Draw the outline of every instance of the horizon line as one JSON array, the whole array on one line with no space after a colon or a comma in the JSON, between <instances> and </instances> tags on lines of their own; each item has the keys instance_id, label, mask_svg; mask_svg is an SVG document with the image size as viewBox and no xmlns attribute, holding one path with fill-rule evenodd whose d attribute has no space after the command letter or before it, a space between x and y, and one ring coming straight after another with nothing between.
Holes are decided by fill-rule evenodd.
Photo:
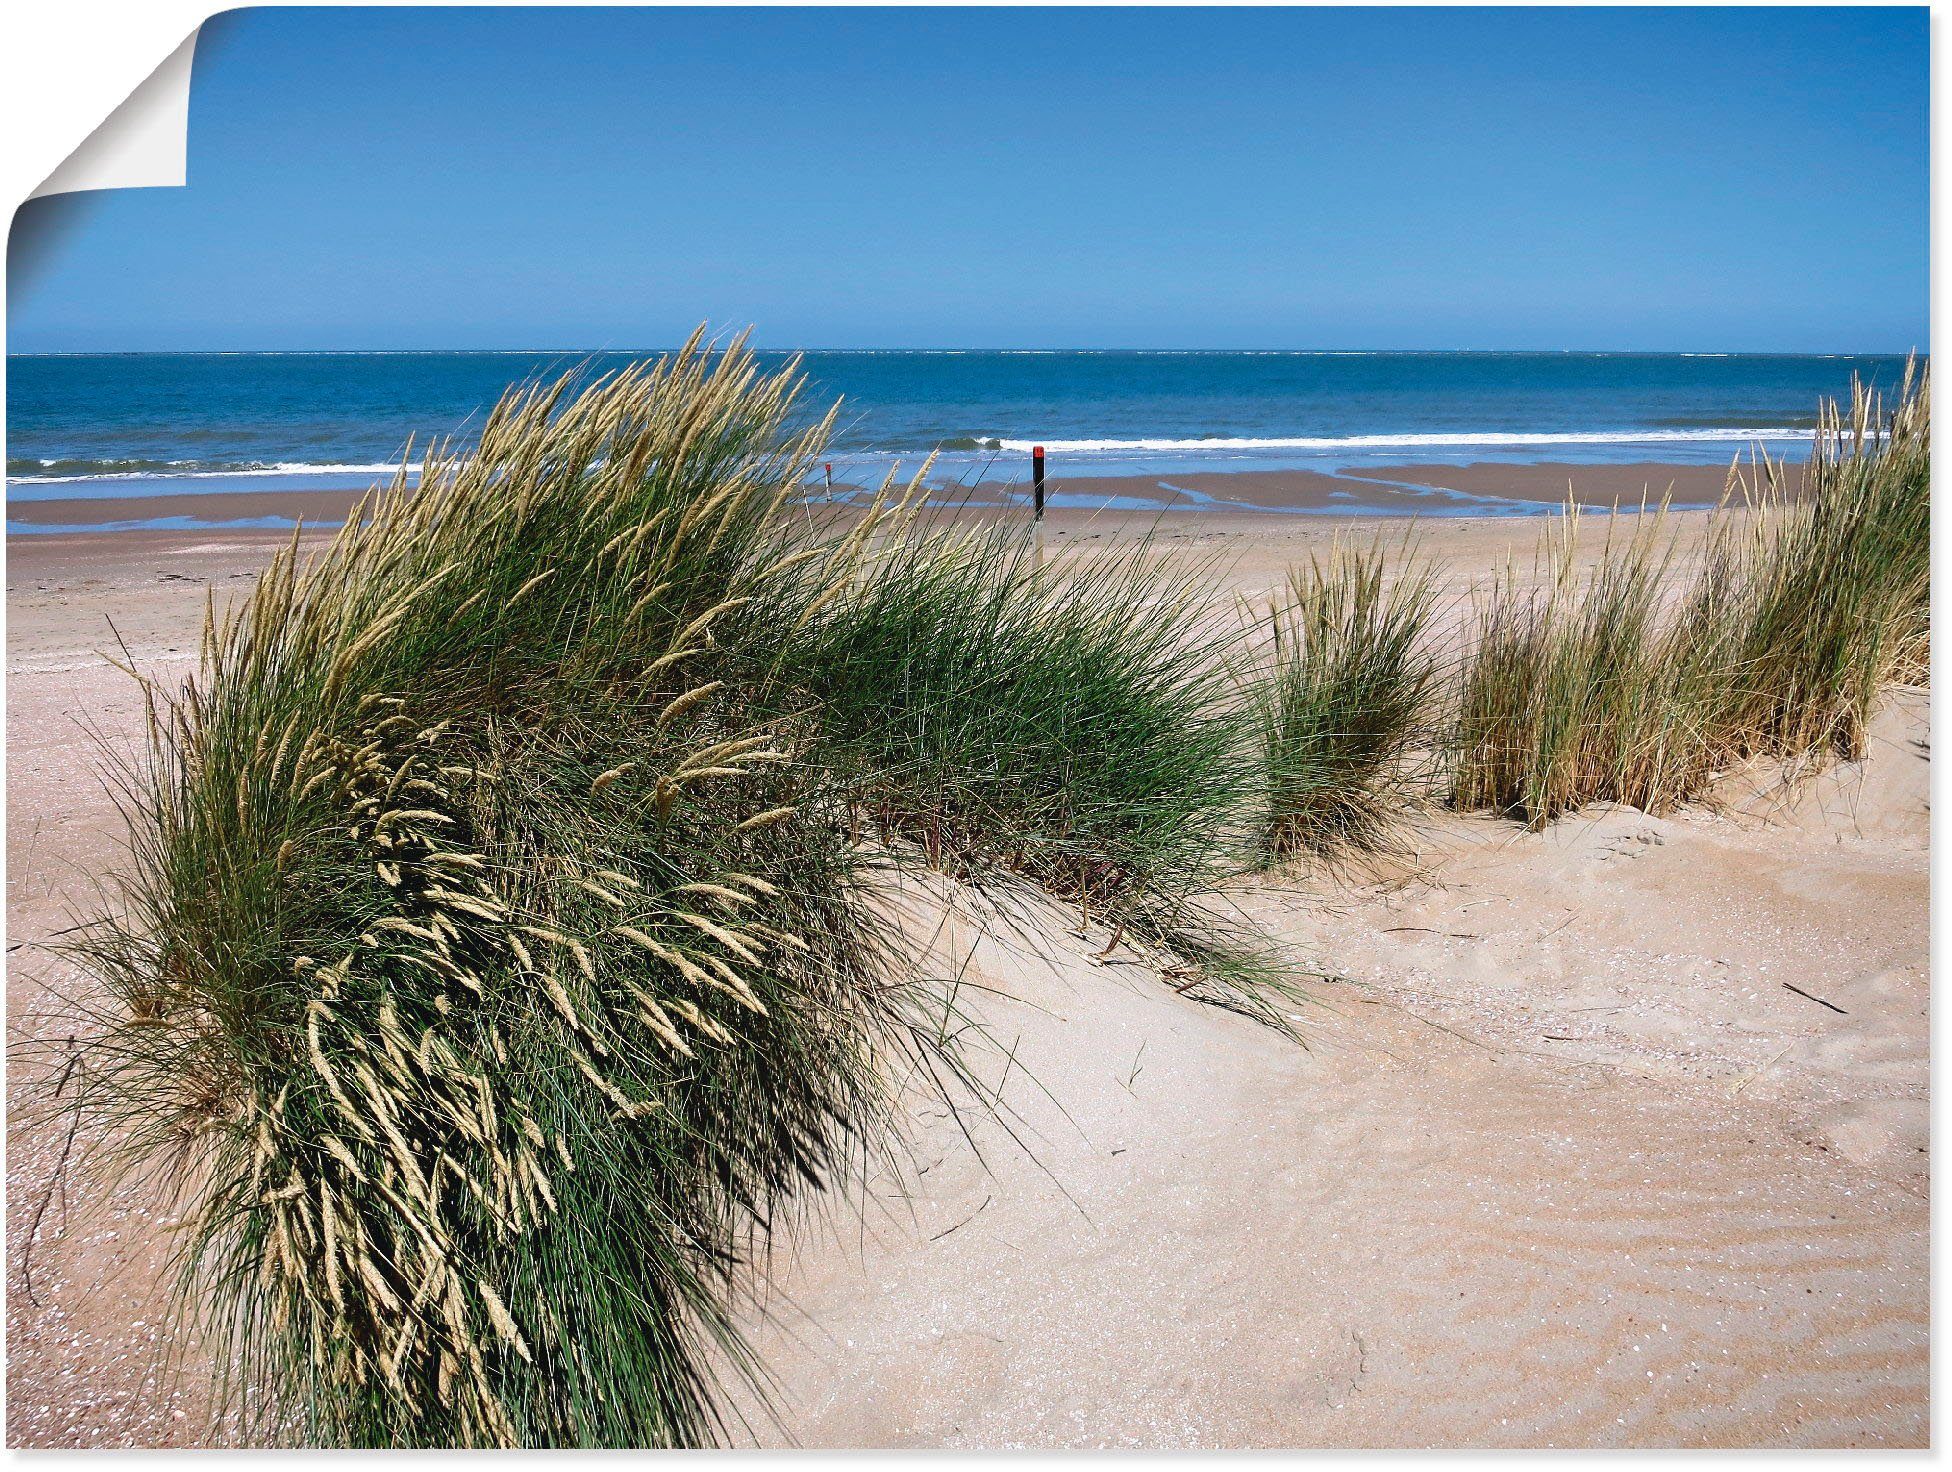
<instances>
[{"instance_id":1,"label":"horizon line","mask_svg":"<svg viewBox=\"0 0 1952 1472\"><path fill-rule=\"evenodd\" d=\"M1331 347L1105 347L1099 346L1021 347L915 346L910 347L746 346L756 353L862 355L891 354L1056 356L1065 354L1331 356L1420 356L1443 355L1511 356L1733 357L1839 358L1851 357L1929 357L1929 348L1796 350L1762 349L1535 347L1488 348L1474 347L1367 348ZM668 345L512 347L291 348L90 348L7 351L7 358L146 356L256 356L571 355L668 354L681 350L682 342Z\"/></svg>"}]
</instances>

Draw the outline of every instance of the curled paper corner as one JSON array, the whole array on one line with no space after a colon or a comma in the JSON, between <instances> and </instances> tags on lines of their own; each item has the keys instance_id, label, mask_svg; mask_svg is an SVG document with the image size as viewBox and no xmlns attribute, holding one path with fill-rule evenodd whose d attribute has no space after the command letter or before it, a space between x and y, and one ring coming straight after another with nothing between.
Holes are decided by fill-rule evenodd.
<instances>
[{"instance_id":1,"label":"curled paper corner","mask_svg":"<svg viewBox=\"0 0 1952 1472\"><path fill-rule=\"evenodd\" d=\"M201 27L196 28L32 193L29 200L84 191L127 188L182 187L187 183L188 127L191 73Z\"/></svg>"}]
</instances>

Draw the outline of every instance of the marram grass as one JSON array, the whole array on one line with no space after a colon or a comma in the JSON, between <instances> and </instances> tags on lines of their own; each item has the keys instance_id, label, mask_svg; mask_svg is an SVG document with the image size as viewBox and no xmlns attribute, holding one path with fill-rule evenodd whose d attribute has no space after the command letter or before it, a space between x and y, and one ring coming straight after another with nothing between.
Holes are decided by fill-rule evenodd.
<instances>
[{"instance_id":1,"label":"marram grass","mask_svg":"<svg viewBox=\"0 0 1952 1472\"><path fill-rule=\"evenodd\" d=\"M1909 368L1890 406L1859 384L1848 409L1826 404L1799 495L1785 495L1783 468L1760 458L1736 483L1758 514L1752 539L1720 550L1740 579L1741 598L1733 637L1735 676L1723 720L1731 752L1805 758L1827 754L1855 760L1865 754L1869 720L1882 687L1893 681L1923 682L1928 675L1930 595L1930 374Z\"/></svg>"},{"instance_id":2,"label":"marram grass","mask_svg":"<svg viewBox=\"0 0 1952 1472\"><path fill-rule=\"evenodd\" d=\"M1268 609L1272 665L1250 681L1267 795L1257 842L1270 862L1306 854L1325 861L1389 848L1420 781L1418 739L1425 735L1442 668L1432 643L1437 597L1431 568L1409 552L1394 575L1381 539L1364 548L1339 540L1327 555L1291 572L1285 598Z\"/></svg>"},{"instance_id":3,"label":"marram grass","mask_svg":"<svg viewBox=\"0 0 1952 1472\"><path fill-rule=\"evenodd\" d=\"M1591 801L1612 800L1658 813L1700 797L1735 763L1762 759L1804 769L1830 758L1861 759L1878 696L1892 681L1923 681L1929 672L1930 442L1928 377L1908 373L1891 408L1859 386L1848 411L1825 405L1811 458L1793 492L1783 467L1763 459L1730 477L1745 514L1724 513L1710 529L1700 563L1691 574L1675 568L1660 515L1643 512L1629 534L1612 525L1598 564L1582 575L1573 557L1574 515L1545 551L1542 576L1528 583L1509 568L1481 597L1458 677L1449 762L1449 796L1457 808L1500 810L1537 826Z\"/></svg>"},{"instance_id":4,"label":"marram grass","mask_svg":"<svg viewBox=\"0 0 1952 1472\"><path fill-rule=\"evenodd\" d=\"M1028 529L949 527L917 518L868 558L855 579L800 620L783 653L824 736L823 754L850 786L863 832L976 884L1005 877L1029 881L1104 921L1114 934L1169 951L1168 966L1192 965L1184 989L1286 1029L1290 972L1246 927L1229 923L1211 901L1216 884L1240 867L1245 801L1258 779L1247 714L1226 669L1234 636L1203 567L1176 567L1145 539L1125 551L1045 557Z\"/></svg>"},{"instance_id":5,"label":"marram grass","mask_svg":"<svg viewBox=\"0 0 1952 1472\"><path fill-rule=\"evenodd\" d=\"M848 762L859 775L866 817L881 834L913 841L935 864L975 874L998 868L1024 873L1060 895L1107 907L1126 895L1186 887L1207 869L1234 800L1241 731L1216 655L1225 633L1207 612L1214 600L1197 573L1175 573L1146 547L1046 564L1028 536L1008 529L944 530L923 527L882 550L872 567L800 629L787 655L816 705L831 759Z\"/></svg>"},{"instance_id":6,"label":"marram grass","mask_svg":"<svg viewBox=\"0 0 1952 1472\"><path fill-rule=\"evenodd\" d=\"M667 1446L721 1441L722 1372L763 1383L729 1310L756 1243L795 1201L889 1140L891 1082L910 1067L956 1069L941 998L913 973L867 872L880 863L932 864L975 880L1006 873L1088 906L1193 962L1182 989L1279 1021L1260 995L1286 976L1199 909L1243 764L1240 732L1183 582L1132 560L1089 562L1053 576L1008 540L940 538L884 500L846 531L818 538L787 510L831 423L791 432L798 379L693 346L656 366L510 392L467 454L430 456L419 483L378 492L309 564L293 541L238 610L208 632L200 673L176 694L151 686L149 757L125 782L134 851L119 907L71 948L105 984L81 1100L136 1167L173 1177L183 1304L210 1329L246 1439L357 1446Z\"/></svg>"},{"instance_id":7,"label":"marram grass","mask_svg":"<svg viewBox=\"0 0 1952 1472\"><path fill-rule=\"evenodd\" d=\"M825 773L755 682L771 632L747 616L789 559L774 512L823 430L786 434L796 380L695 349L572 392L562 383L505 398L470 454L430 458L420 487L379 493L314 564L280 555L243 608L209 634L202 672L176 697L151 689L151 759L130 787L135 853L122 908L76 947L108 985L107 1030L88 1052L89 1097L141 1163L172 1162L183 1201L184 1300L218 1331L221 1359L267 1410L250 1437L352 1445L674 1445L720 1436L714 1360L751 1371L724 1308L746 1243L796 1191L828 1179L881 1130L888 1050L929 1046L909 1029L886 938L855 895L861 862Z\"/></svg>"},{"instance_id":8,"label":"marram grass","mask_svg":"<svg viewBox=\"0 0 1952 1472\"><path fill-rule=\"evenodd\" d=\"M1625 532L1617 519L1609 523L1607 542L1591 572L1579 574L1573 553L1579 517L1569 509L1559 535L1544 548L1537 582L1527 584L1510 568L1480 597L1462 674L1451 755L1452 801L1461 808L1486 807L1540 824L1590 801L1611 800L1654 809L1663 805L1664 751L1689 719L1668 676L1659 624L1660 595L1666 567L1660 514L1640 512Z\"/></svg>"}]
</instances>

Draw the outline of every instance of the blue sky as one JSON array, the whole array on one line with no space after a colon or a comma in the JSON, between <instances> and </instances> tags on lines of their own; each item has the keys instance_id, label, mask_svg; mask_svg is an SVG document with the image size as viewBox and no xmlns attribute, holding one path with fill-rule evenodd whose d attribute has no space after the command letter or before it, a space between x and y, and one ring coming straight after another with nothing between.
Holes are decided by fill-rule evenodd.
<instances>
[{"instance_id":1,"label":"blue sky","mask_svg":"<svg viewBox=\"0 0 1952 1472\"><path fill-rule=\"evenodd\" d=\"M206 27L193 78L188 189L108 191L47 212L46 255L11 295L11 351L407 347L643 347L674 343L695 323L755 324L764 346L1104 346L1876 351L1927 345L1927 11L1910 9L1410 10L242 10Z\"/></svg>"}]
</instances>

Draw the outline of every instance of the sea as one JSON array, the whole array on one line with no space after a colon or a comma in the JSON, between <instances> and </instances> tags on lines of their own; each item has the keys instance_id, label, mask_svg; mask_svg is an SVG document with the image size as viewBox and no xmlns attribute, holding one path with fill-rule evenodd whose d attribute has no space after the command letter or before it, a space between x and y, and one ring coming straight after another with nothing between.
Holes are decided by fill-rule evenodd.
<instances>
[{"instance_id":1,"label":"sea","mask_svg":"<svg viewBox=\"0 0 1952 1472\"><path fill-rule=\"evenodd\" d=\"M1891 391L1906 369L1902 356L1493 352L880 350L805 352L807 412L840 402L839 429L827 458L840 485L877 483L889 469L911 474L933 454L932 482L947 487L1023 481L1032 445L1046 448L1052 479L1271 469L1335 470L1392 464L1500 461L1723 463L1756 447L1791 460L1806 452L1819 400L1848 395L1854 376ZM17 355L8 357L7 490L9 502L212 492L361 488L392 472L407 445L445 436L464 445L507 385L571 371L598 373L658 353L636 352L295 352ZM1455 497L1432 511L1470 514L1471 497ZM786 363L787 353L761 353L768 367Z\"/></svg>"}]
</instances>

